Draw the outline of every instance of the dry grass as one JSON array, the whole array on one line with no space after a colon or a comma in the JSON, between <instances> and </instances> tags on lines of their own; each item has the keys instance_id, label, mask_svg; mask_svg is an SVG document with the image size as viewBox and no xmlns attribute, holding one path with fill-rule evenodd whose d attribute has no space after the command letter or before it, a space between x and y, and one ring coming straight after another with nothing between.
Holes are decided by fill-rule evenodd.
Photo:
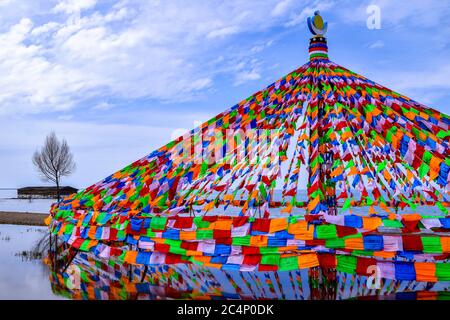
<instances>
[{"instance_id":1,"label":"dry grass","mask_svg":"<svg viewBox=\"0 0 450 320\"><path fill-rule=\"evenodd\" d=\"M4 212L0 211L0 224L24 225L37 226L45 226L44 219L48 216L45 214L34 213L22 212Z\"/></svg>"}]
</instances>

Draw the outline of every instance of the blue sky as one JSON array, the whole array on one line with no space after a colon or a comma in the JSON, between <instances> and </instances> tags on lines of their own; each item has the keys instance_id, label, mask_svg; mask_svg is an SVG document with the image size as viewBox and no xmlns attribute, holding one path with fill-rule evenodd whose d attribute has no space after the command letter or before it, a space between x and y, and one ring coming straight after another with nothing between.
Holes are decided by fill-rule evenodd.
<instances>
[{"instance_id":1,"label":"blue sky","mask_svg":"<svg viewBox=\"0 0 450 320\"><path fill-rule=\"evenodd\" d=\"M394 90L445 113L450 114L450 5L444 1L383 1L226 0L167 0L163 1L139 0L130 1L72 0L53 1L33 0L0 0L0 165L3 170L0 176L0 188L42 184L31 163L31 156L51 130L67 140L72 148L78 168L74 175L65 179L62 183L82 187L90 185L169 141L175 136L233 105L308 61L308 41L310 34L306 26L306 18L318 8L329 24L327 35L331 60ZM365 11L369 5L378 5L381 15L381 29L369 29L366 24L369 14Z\"/></svg>"}]
</instances>

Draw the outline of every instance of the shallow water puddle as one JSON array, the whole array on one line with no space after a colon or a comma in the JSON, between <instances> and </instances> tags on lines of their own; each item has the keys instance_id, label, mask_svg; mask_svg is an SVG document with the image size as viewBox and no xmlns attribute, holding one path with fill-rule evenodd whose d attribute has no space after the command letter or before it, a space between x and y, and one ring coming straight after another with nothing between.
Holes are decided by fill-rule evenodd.
<instances>
[{"instance_id":1,"label":"shallow water puddle","mask_svg":"<svg viewBox=\"0 0 450 320\"><path fill-rule=\"evenodd\" d=\"M39 227L8 225L0 225L0 299L62 299L52 292L49 280L49 272L47 266L39 259L29 259L27 254L23 254L30 252L35 244L46 234L47 227Z\"/></svg>"}]
</instances>

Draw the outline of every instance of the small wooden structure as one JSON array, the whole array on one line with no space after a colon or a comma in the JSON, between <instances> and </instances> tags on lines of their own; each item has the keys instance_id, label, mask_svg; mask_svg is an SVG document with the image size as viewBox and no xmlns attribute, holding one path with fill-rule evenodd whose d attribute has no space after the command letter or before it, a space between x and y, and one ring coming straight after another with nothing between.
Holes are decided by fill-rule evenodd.
<instances>
[{"instance_id":1,"label":"small wooden structure","mask_svg":"<svg viewBox=\"0 0 450 320\"><path fill-rule=\"evenodd\" d=\"M25 187L17 189L18 198L23 199L34 199L38 198L45 199L57 199L57 191L56 187L47 186L43 186L39 187L33 186L35 187ZM60 193L61 197L67 196L71 194L76 193L78 189L68 186L60 187Z\"/></svg>"}]
</instances>

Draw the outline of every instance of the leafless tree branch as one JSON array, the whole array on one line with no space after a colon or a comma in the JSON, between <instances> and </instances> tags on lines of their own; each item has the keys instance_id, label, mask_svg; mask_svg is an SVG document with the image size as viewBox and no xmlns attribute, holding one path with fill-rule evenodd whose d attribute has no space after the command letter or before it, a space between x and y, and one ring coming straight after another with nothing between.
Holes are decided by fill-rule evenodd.
<instances>
[{"instance_id":1,"label":"leafless tree branch","mask_svg":"<svg viewBox=\"0 0 450 320\"><path fill-rule=\"evenodd\" d=\"M46 137L44 145L41 150L34 153L32 160L43 181L50 181L56 184L57 190L58 202L60 199L60 181L61 177L70 175L75 171L76 167L73 156L67 143L64 139L60 142L57 138L55 133L52 132Z\"/></svg>"}]
</instances>

